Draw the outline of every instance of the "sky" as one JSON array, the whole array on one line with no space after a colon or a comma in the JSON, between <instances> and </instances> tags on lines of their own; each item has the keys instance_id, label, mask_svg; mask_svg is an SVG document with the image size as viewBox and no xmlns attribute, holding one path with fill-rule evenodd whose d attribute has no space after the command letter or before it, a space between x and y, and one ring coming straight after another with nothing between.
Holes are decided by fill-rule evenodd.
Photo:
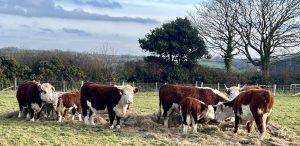
<instances>
[{"instance_id":1,"label":"sky","mask_svg":"<svg viewBox=\"0 0 300 146\"><path fill-rule=\"evenodd\" d=\"M0 48L7 47L17 47L23 49L39 49L48 50L57 49L65 51L90 52L106 53L116 55L148 55L149 53L142 50L139 46L138 39L145 37L151 30L161 26L163 24L174 20L179 17L183 17L187 16L187 12L193 11L195 5L199 4L202 0L0 0Z\"/></svg>"}]
</instances>

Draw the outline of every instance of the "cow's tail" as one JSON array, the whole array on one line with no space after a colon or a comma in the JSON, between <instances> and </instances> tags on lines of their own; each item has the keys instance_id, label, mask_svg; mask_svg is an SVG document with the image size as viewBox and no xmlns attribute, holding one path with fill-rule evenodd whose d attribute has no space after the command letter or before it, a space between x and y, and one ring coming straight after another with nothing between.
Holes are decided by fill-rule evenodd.
<instances>
[{"instance_id":1,"label":"cow's tail","mask_svg":"<svg viewBox=\"0 0 300 146\"><path fill-rule=\"evenodd\" d=\"M160 123L160 119L162 115L161 107L162 103L161 105L161 100L159 100L159 106L158 113L157 122Z\"/></svg>"}]
</instances>

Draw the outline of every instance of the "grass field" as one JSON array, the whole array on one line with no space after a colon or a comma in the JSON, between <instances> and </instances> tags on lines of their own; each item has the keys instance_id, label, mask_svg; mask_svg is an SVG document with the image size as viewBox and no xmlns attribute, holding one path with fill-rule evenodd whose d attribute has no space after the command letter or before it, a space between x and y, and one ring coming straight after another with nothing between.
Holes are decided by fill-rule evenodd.
<instances>
[{"instance_id":1,"label":"grass field","mask_svg":"<svg viewBox=\"0 0 300 146\"><path fill-rule=\"evenodd\" d=\"M7 118L0 117L0 145L75 145L172 145L185 144L185 141L179 141L175 139L162 138L158 138L154 136L146 136L138 133L129 128L113 129L114 130L109 129L107 125L89 126L85 126L82 122L76 121L66 121L62 123L58 123L55 121L49 121L41 120L33 123L28 121L27 119ZM277 123L291 128L298 132L298 136L300 133L300 97L294 97L282 95L275 97L275 107L271 118L271 122ZM158 107L158 93L148 92L146 93L139 93L135 96L134 103L132 110L141 113L153 113L157 111ZM15 96L15 92L9 91L11 92L0 92L0 113L10 112L18 110L17 103ZM141 129L138 132L144 133L148 131Z\"/></svg>"}]
</instances>

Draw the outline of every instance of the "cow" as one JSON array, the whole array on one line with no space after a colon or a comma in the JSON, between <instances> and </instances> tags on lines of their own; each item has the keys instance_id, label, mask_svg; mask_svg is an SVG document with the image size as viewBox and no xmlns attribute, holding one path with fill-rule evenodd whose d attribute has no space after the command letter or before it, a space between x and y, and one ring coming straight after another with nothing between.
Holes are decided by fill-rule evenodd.
<instances>
[{"instance_id":1,"label":"cow","mask_svg":"<svg viewBox=\"0 0 300 146\"><path fill-rule=\"evenodd\" d=\"M198 99L208 105L215 105L219 102L223 102L228 101L228 99L226 95L219 91L218 90L207 87L191 87L187 86L175 85L168 84L166 85L162 85L159 90L159 102L158 121L160 120L161 114L161 105L163 108L164 125L167 129L168 125L168 122L169 116L173 111L174 107L176 109L178 106L181 100L185 98L190 97Z\"/></svg>"},{"instance_id":2,"label":"cow","mask_svg":"<svg viewBox=\"0 0 300 146\"><path fill-rule=\"evenodd\" d=\"M75 118L75 116L76 112L80 122L81 120L82 122L81 114L82 108L81 110L80 96L80 92L78 91L73 91L75 92L70 92L64 93L58 97L58 102L56 111L57 115L57 120L58 122L62 122L62 117L65 117L66 113L71 110L72 112L72 120L76 119Z\"/></svg>"},{"instance_id":3,"label":"cow","mask_svg":"<svg viewBox=\"0 0 300 146\"><path fill-rule=\"evenodd\" d=\"M122 87L117 87L105 85L96 84L96 83L87 82L85 83L84 83L81 89L81 102L82 112L84 119L84 123L87 125L95 125L94 122L94 117L95 113L103 112L104 109L104 111L108 111L109 121L110 121L109 126L112 130L115 126L114 127L113 123L116 116L117 123L116 124L116 128L120 128L120 118L125 116L128 106L133 103L133 100L134 94L139 90L135 87L130 86L132 85L126 85Z\"/></svg>"},{"instance_id":4,"label":"cow","mask_svg":"<svg viewBox=\"0 0 300 146\"><path fill-rule=\"evenodd\" d=\"M225 91L228 95L230 100L236 97L240 92L245 91L251 90L254 89L263 89L261 86L257 85L244 85L241 89L238 85L238 88L237 86L233 86L229 88L224 84L225 88Z\"/></svg>"},{"instance_id":5,"label":"cow","mask_svg":"<svg viewBox=\"0 0 300 146\"><path fill-rule=\"evenodd\" d=\"M27 118L30 118L31 121L34 121L35 110L40 110L40 107L42 107L42 104L46 102L49 103L55 102L55 100L53 97L53 93L55 89L52 85L48 83L44 83L42 84L38 82L34 81L25 81L19 85L17 90L16 97L19 104L19 113L18 117L20 118L22 117L22 113L27 113ZM37 120L40 116L40 112L38 112L37 116Z\"/></svg>"},{"instance_id":6,"label":"cow","mask_svg":"<svg viewBox=\"0 0 300 146\"><path fill-rule=\"evenodd\" d=\"M241 92L238 96L230 101L226 102L221 102L216 105L216 110L215 114L217 120L224 120L228 118L229 117L234 117L235 119L235 126L234 133L237 133L238 129L238 126L240 122L243 124L247 124L247 130L249 134L250 134L252 127L253 121L255 121L257 128L260 133L260 139L263 139L265 131L266 131L266 126L269 122L272 111L274 100L271 92L267 90L263 89L254 89L250 90Z\"/></svg>"},{"instance_id":7,"label":"cow","mask_svg":"<svg viewBox=\"0 0 300 146\"><path fill-rule=\"evenodd\" d=\"M180 101L181 113L182 118L183 122L183 134L187 134L187 131L190 124L191 119L192 117L192 121L193 133L197 133L197 126L198 120L199 120L203 117L205 118L212 119L215 117L214 112L213 106L211 105L207 105L203 102L197 99L190 97L186 97L188 98L185 98Z\"/></svg>"}]
</instances>

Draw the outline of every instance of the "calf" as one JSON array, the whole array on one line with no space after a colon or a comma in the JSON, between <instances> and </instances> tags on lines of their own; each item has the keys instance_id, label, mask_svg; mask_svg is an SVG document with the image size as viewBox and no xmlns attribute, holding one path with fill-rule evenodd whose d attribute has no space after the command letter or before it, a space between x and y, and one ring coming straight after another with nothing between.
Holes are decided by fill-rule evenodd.
<instances>
[{"instance_id":1,"label":"calf","mask_svg":"<svg viewBox=\"0 0 300 146\"><path fill-rule=\"evenodd\" d=\"M56 111L57 113L57 121L60 122L62 121L62 117L65 117L66 113L71 110L73 115L72 118L73 121L75 117L76 112L80 122L81 120L81 114L82 108L81 110L80 96L80 92L76 91L78 92L70 92L64 93L58 97L58 106Z\"/></svg>"},{"instance_id":2,"label":"calf","mask_svg":"<svg viewBox=\"0 0 300 146\"><path fill-rule=\"evenodd\" d=\"M128 106L133 103L133 98L135 93L138 91L137 88L127 85L119 88L117 87L110 86L104 85L100 85L95 83L87 82L82 86L81 91L81 99L82 113L84 117L84 123L88 125L89 124L94 125L94 114L98 112L104 111L108 111L109 118L110 122L109 124L110 128L114 128L113 122L116 116L117 121L116 128L120 128L120 118L125 116Z\"/></svg>"},{"instance_id":3,"label":"calf","mask_svg":"<svg viewBox=\"0 0 300 146\"><path fill-rule=\"evenodd\" d=\"M183 133L186 134L187 134L188 127L190 124L190 118L191 116L193 120L192 121L193 133L197 133L197 123L202 117L210 119L213 119L214 117L214 110L212 106L213 105L207 105L203 102L197 99L190 97L186 97L188 98L184 98L180 103L181 111L183 123Z\"/></svg>"},{"instance_id":4,"label":"calf","mask_svg":"<svg viewBox=\"0 0 300 146\"><path fill-rule=\"evenodd\" d=\"M19 85L18 88L16 95L17 100L19 104L19 113L18 117L20 118L24 112L27 113L27 118L30 118L32 122L33 121L34 121L35 110L34 109L40 110L40 107L42 107L42 104L46 102L51 103L56 101L53 97L53 93L55 89L51 84L47 83L40 84L39 82L33 81L25 81ZM37 116L37 120L39 118L40 114L40 112L38 112Z\"/></svg>"},{"instance_id":5,"label":"calf","mask_svg":"<svg viewBox=\"0 0 300 146\"><path fill-rule=\"evenodd\" d=\"M164 126L168 128L168 122L169 116L173 111L173 107L178 107L179 102L184 99L188 97L196 98L196 99L200 100L206 104L209 105L215 105L219 102L223 102L228 101L228 99L226 95L215 89L210 88L206 87L193 87L176 85L172 85L166 84L168 85L162 85L159 90L159 112L158 121L160 120L161 112L161 105L163 108Z\"/></svg>"},{"instance_id":6,"label":"calf","mask_svg":"<svg viewBox=\"0 0 300 146\"><path fill-rule=\"evenodd\" d=\"M250 134L253 121L255 121L257 128L261 135L260 134L261 139L263 139L265 131L266 131L266 126L269 122L272 111L272 109L274 101L272 94L268 91L263 89L252 89L254 90L245 91L240 93L237 97L230 101L225 103L221 102L216 105L216 119L219 120L224 120L229 117L235 117L235 126L234 133L237 133L239 123L246 124L247 122L247 130Z\"/></svg>"}]
</instances>

